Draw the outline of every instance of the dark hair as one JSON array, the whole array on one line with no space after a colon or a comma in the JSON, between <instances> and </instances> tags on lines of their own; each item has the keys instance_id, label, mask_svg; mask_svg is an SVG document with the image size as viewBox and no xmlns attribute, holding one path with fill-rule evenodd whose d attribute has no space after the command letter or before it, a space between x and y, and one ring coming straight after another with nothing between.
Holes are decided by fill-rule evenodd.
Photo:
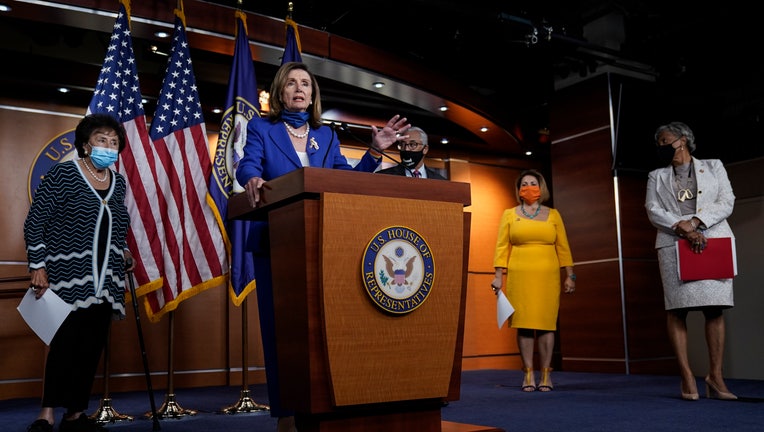
<instances>
[{"instance_id":1,"label":"dark hair","mask_svg":"<svg viewBox=\"0 0 764 432\"><path fill-rule=\"evenodd\" d=\"M126 134L123 126L117 119L108 114L91 114L84 117L77 126L75 132L75 140L74 145L78 155L81 158L86 156L84 146L90 139L93 133L99 130L113 130L117 134L119 145L119 153L126 147Z\"/></svg>"},{"instance_id":2,"label":"dark hair","mask_svg":"<svg viewBox=\"0 0 764 432\"><path fill-rule=\"evenodd\" d=\"M281 99L281 92L285 88L288 78L289 73L294 70L304 70L310 76L312 89L311 104L307 111L309 114L309 122L310 126L316 129L322 125L322 113L320 91L318 84L314 75L304 63L296 62L289 62L282 64L275 75L270 90L269 112L268 117L270 121L275 123L281 119L281 114L285 107Z\"/></svg>"},{"instance_id":3,"label":"dark hair","mask_svg":"<svg viewBox=\"0 0 764 432\"><path fill-rule=\"evenodd\" d=\"M516 180L516 188L515 192L518 203L522 203L523 202L519 194L521 186L522 180L524 177L529 175L535 177L539 185L540 193L539 203L543 203L547 201L550 197L550 193L547 185L545 180L543 176L539 171L533 169L529 169L521 172Z\"/></svg>"}]
</instances>

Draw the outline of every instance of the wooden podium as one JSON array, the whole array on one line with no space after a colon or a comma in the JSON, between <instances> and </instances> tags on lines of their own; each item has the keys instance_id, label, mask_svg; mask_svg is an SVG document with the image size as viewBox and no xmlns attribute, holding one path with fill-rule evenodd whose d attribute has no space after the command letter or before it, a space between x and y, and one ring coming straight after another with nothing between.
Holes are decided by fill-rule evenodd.
<instances>
[{"instance_id":1,"label":"wooden podium","mask_svg":"<svg viewBox=\"0 0 764 432\"><path fill-rule=\"evenodd\" d=\"M399 431L495 431L499 429L440 421L442 401L459 399L466 289L470 217L462 208L470 204L470 184L319 168L303 168L268 182L258 208L252 210L242 193L229 199L229 218L268 220L269 224L280 388L284 406L295 410L298 429L302 432ZM382 245L381 236L398 233L417 242L432 270L420 285L421 297L404 301L380 302L380 290L374 290L375 271L363 270L369 255Z\"/></svg>"}]
</instances>

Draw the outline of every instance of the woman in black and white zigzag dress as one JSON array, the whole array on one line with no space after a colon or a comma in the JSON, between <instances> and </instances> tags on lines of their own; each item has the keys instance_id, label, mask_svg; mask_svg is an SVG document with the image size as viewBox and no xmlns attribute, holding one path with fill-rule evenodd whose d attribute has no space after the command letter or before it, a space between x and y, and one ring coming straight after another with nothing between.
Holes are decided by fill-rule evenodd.
<instances>
[{"instance_id":1,"label":"woman in black and white zigzag dress","mask_svg":"<svg viewBox=\"0 0 764 432\"><path fill-rule=\"evenodd\" d=\"M104 429L84 413L87 409L96 371L107 339L110 320L125 318L125 273L133 267L126 267L126 262L133 262L126 241L130 221L125 203L126 179L111 168L126 145L124 129L116 119L108 115L94 114L82 118L75 131L75 146L79 159L61 162L52 167L44 177L36 191L24 225L24 231L31 281L31 288L38 299L49 289L71 305L72 310L51 341L46 364L41 409L37 419L27 429L31 432L52 432L56 407L66 408L58 431L96 431Z\"/></svg>"}]
</instances>

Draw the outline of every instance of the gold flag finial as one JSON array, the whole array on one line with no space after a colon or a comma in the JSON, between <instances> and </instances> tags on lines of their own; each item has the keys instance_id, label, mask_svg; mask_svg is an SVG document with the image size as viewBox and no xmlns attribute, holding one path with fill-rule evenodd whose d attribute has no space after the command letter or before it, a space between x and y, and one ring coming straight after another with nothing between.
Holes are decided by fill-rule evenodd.
<instances>
[{"instance_id":1,"label":"gold flag finial","mask_svg":"<svg viewBox=\"0 0 764 432\"><path fill-rule=\"evenodd\" d=\"M290 1L289 3L288 1L287 18L291 19L294 9L294 3Z\"/></svg>"}]
</instances>

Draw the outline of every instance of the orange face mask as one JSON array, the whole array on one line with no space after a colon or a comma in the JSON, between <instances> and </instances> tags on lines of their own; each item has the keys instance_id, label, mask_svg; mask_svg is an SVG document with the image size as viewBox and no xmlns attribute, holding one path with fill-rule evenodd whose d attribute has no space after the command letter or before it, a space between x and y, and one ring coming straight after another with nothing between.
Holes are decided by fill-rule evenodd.
<instances>
[{"instance_id":1,"label":"orange face mask","mask_svg":"<svg viewBox=\"0 0 764 432\"><path fill-rule=\"evenodd\" d=\"M527 204L532 204L539 200L541 194L539 186L522 186L519 191L519 195L523 200Z\"/></svg>"}]
</instances>

